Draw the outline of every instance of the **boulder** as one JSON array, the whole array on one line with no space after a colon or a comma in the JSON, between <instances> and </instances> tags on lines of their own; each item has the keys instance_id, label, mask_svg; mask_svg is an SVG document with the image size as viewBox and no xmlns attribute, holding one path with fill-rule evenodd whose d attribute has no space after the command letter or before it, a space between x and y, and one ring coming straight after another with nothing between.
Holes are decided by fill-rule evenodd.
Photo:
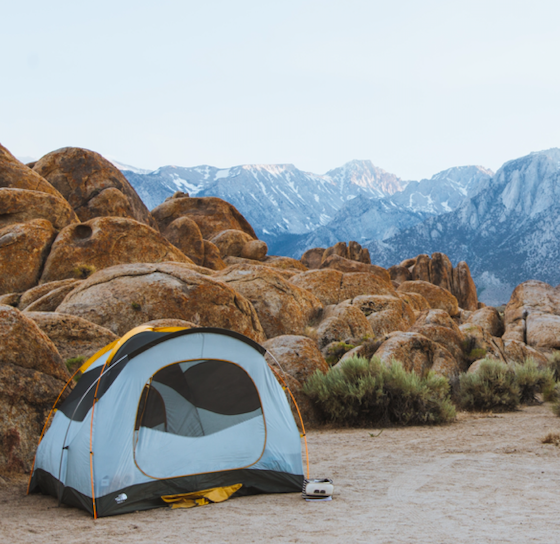
<instances>
[{"instance_id":1,"label":"boulder","mask_svg":"<svg viewBox=\"0 0 560 544\"><path fill-rule=\"evenodd\" d=\"M167 200L152 210L152 214L158 223L160 230L165 230L170 223L180 217L187 216L197 223L204 239L209 241L220 232L231 229L243 231L255 239L258 239L252 227L234 206L221 199L214 197L191 198L178 196L180 197Z\"/></svg>"},{"instance_id":2,"label":"boulder","mask_svg":"<svg viewBox=\"0 0 560 544\"><path fill-rule=\"evenodd\" d=\"M412 278L410 271L406 268L400 265L394 265L389 268L388 271L390 275L392 281L400 285L403 282L411 280Z\"/></svg>"},{"instance_id":3,"label":"boulder","mask_svg":"<svg viewBox=\"0 0 560 544\"><path fill-rule=\"evenodd\" d=\"M63 280L60 282L51 282L38 286L49 285L65 282L68 282L50 290L23 307L20 302L19 310L27 311L54 312L59 305L61 304L65 297L82 282L78 280ZM34 289L26 292L25 295Z\"/></svg>"},{"instance_id":4,"label":"boulder","mask_svg":"<svg viewBox=\"0 0 560 544\"><path fill-rule=\"evenodd\" d=\"M460 261L453 271L453 287L451 291L455 296L458 302L459 307L470 311L474 311L478 309L478 301L475 282L472 279L469 268L466 262Z\"/></svg>"},{"instance_id":5,"label":"boulder","mask_svg":"<svg viewBox=\"0 0 560 544\"><path fill-rule=\"evenodd\" d=\"M369 273L345 273L332 269L322 269L309 271L293 276L290 282L295 285L311 292L325 305L337 304L345 300L362 295L384 295L395 296L396 292L390 281L381 278L377 275Z\"/></svg>"},{"instance_id":6,"label":"boulder","mask_svg":"<svg viewBox=\"0 0 560 544\"><path fill-rule=\"evenodd\" d=\"M157 319L141 324L145 326L149 326L155 328L182 328L186 329L197 328L200 326L191 322L179 319L167 318L162 319Z\"/></svg>"},{"instance_id":7,"label":"boulder","mask_svg":"<svg viewBox=\"0 0 560 544\"><path fill-rule=\"evenodd\" d=\"M364 314L359 309L348 302L344 302L337 305L328 306L325 310L323 315L323 319L317 328L318 344L319 348L324 348L332 342L338 342L347 340L358 341L373 336L372 328Z\"/></svg>"},{"instance_id":8,"label":"boulder","mask_svg":"<svg viewBox=\"0 0 560 544\"><path fill-rule=\"evenodd\" d=\"M416 324L408 330L414 332L421 334L436 343L444 347L453 357L459 366L461 371L466 371L469 367L470 362L464 357L464 346L465 338L463 334L457 327L453 328L435 324Z\"/></svg>"},{"instance_id":9,"label":"boulder","mask_svg":"<svg viewBox=\"0 0 560 544\"><path fill-rule=\"evenodd\" d=\"M523 363L528 359L533 359L537 364L539 368L548 368L548 359L544 354L529 346L528 346L521 342L514 340L505 340L503 343L503 350L508 363Z\"/></svg>"},{"instance_id":10,"label":"boulder","mask_svg":"<svg viewBox=\"0 0 560 544\"><path fill-rule=\"evenodd\" d=\"M58 230L70 224L79 222L77 217L68 203L61 197L42 192L16 188L0 188L0 209L2 212L0 215L0 228L13 224L24 223L37 219L42 219L47 220Z\"/></svg>"},{"instance_id":11,"label":"boulder","mask_svg":"<svg viewBox=\"0 0 560 544\"><path fill-rule=\"evenodd\" d=\"M105 346L119 338L114 333L107 329L80 317L55 312L27 311L23 314L35 322L40 329L46 334L56 347L63 361L83 355L87 360Z\"/></svg>"},{"instance_id":12,"label":"boulder","mask_svg":"<svg viewBox=\"0 0 560 544\"><path fill-rule=\"evenodd\" d=\"M317 248L308 249L302 256L300 260L304 266L308 269L318 269L322 261L323 256L325 252L325 248Z\"/></svg>"},{"instance_id":13,"label":"boulder","mask_svg":"<svg viewBox=\"0 0 560 544\"><path fill-rule=\"evenodd\" d=\"M503 335L505 330L503 321L497 309L490 306L488 306L470 313L466 321L468 323L472 323L481 326L490 336L499 337Z\"/></svg>"},{"instance_id":14,"label":"boulder","mask_svg":"<svg viewBox=\"0 0 560 544\"><path fill-rule=\"evenodd\" d=\"M526 317L526 343L530 346L539 348L556 349L560 349L560 315L557 315L533 311Z\"/></svg>"},{"instance_id":15,"label":"boulder","mask_svg":"<svg viewBox=\"0 0 560 544\"><path fill-rule=\"evenodd\" d=\"M527 326L528 316L535 314L532 320L532 332L535 336L532 345L537 346L536 342L549 341L544 338L550 339L554 334L557 326L554 318L548 320L538 318L545 315L560 316L560 290L540 281L531 280L518 285L514 290L506 307L504 317L505 332L503 336L504 341L512 339L529 344L527 332ZM547 329L551 329L550 335L543 332Z\"/></svg>"},{"instance_id":16,"label":"boulder","mask_svg":"<svg viewBox=\"0 0 560 544\"><path fill-rule=\"evenodd\" d=\"M399 287L397 291L405 293L416 293L421 295L425 298L432 309L441 309L446 311L451 316L459 315L459 309L457 300L449 291L425 281L420 280L403 282Z\"/></svg>"},{"instance_id":17,"label":"boulder","mask_svg":"<svg viewBox=\"0 0 560 544\"><path fill-rule=\"evenodd\" d=\"M324 305L311 293L288 282L279 274L269 267L261 266L234 265L214 275L216 279L226 283L250 301L256 310L265 333L268 338L284 335L300 335L304 332L307 325L321 314Z\"/></svg>"},{"instance_id":18,"label":"boulder","mask_svg":"<svg viewBox=\"0 0 560 544\"><path fill-rule=\"evenodd\" d=\"M403 300L415 311L422 311L431 308L427 300L421 295L417 293L406 292L402 292L397 289L397 296Z\"/></svg>"},{"instance_id":19,"label":"boulder","mask_svg":"<svg viewBox=\"0 0 560 544\"><path fill-rule=\"evenodd\" d=\"M323 262L333 255L336 255L341 257L347 259L349 258L348 253L348 248L346 242L339 242L334 245L326 249L323 254L322 261Z\"/></svg>"},{"instance_id":20,"label":"boulder","mask_svg":"<svg viewBox=\"0 0 560 544\"><path fill-rule=\"evenodd\" d=\"M209 269L219 271L225 269L227 265L222 259L219 249L211 242L207 240L203 240L204 250L204 259L203 266Z\"/></svg>"},{"instance_id":21,"label":"boulder","mask_svg":"<svg viewBox=\"0 0 560 544\"><path fill-rule=\"evenodd\" d=\"M281 335L266 341L262 344L267 350L265 357L269 365L283 376L285 372L302 384L313 374L318 370L323 373L327 372L329 368L321 353L314 342L310 339L304 336L294 335ZM281 370L276 363L276 361L280 364Z\"/></svg>"},{"instance_id":22,"label":"boulder","mask_svg":"<svg viewBox=\"0 0 560 544\"><path fill-rule=\"evenodd\" d=\"M10 306L0 306L0 360L2 364L11 364L16 366L33 370L53 377L66 383L69 375L59 354L54 344L27 315Z\"/></svg>"},{"instance_id":23,"label":"boulder","mask_svg":"<svg viewBox=\"0 0 560 544\"><path fill-rule=\"evenodd\" d=\"M445 327L451 329L457 334L461 334L459 327L446 311L437 309L428 309L430 310L425 310L419 313L415 321L414 326L435 325Z\"/></svg>"},{"instance_id":24,"label":"boulder","mask_svg":"<svg viewBox=\"0 0 560 544\"><path fill-rule=\"evenodd\" d=\"M384 342L376 352L376 356L387 365L391 364L393 360L401 361L405 370L424 376L431 370L440 375L450 378L459 374L460 368L456 360L446 348L421 334L414 332L395 332Z\"/></svg>"},{"instance_id":25,"label":"boulder","mask_svg":"<svg viewBox=\"0 0 560 544\"><path fill-rule=\"evenodd\" d=\"M391 296L367 295L362 295L352 299L352 304L358 308L366 317L371 327L374 338L381 338L392 332L399 331L405 331L414 323L415 317L414 312L410 306L399 297Z\"/></svg>"},{"instance_id":26,"label":"boulder","mask_svg":"<svg viewBox=\"0 0 560 544\"><path fill-rule=\"evenodd\" d=\"M28 290L21 294L19 302L17 306L19 310L25 310L28 306L52 291L56 290L61 287L75 285L80 281L76 279L67 279L65 280L51 282L39 285Z\"/></svg>"},{"instance_id":27,"label":"boulder","mask_svg":"<svg viewBox=\"0 0 560 544\"><path fill-rule=\"evenodd\" d=\"M53 244L41 278L41 282L48 282L80 276L81 267L86 266L98 270L121 264L144 262L148 263L169 261L189 263L193 262L156 231L144 224L128 218L116 217L98 217L81 224L71 225L60 232Z\"/></svg>"},{"instance_id":28,"label":"boulder","mask_svg":"<svg viewBox=\"0 0 560 544\"><path fill-rule=\"evenodd\" d=\"M262 261L266 258L268 250L268 246L264 241L258 240L253 240L246 243L242 248L240 256L243 258L258 261Z\"/></svg>"},{"instance_id":29,"label":"boulder","mask_svg":"<svg viewBox=\"0 0 560 544\"><path fill-rule=\"evenodd\" d=\"M55 232L50 222L43 219L36 219L27 223L11 225L0 230L0 295L25 291L36 285L39 280L45 261L55 237Z\"/></svg>"},{"instance_id":30,"label":"boulder","mask_svg":"<svg viewBox=\"0 0 560 544\"><path fill-rule=\"evenodd\" d=\"M338 270L344 273L354 273L356 272L373 274L385 282L391 282L391 278L388 272L384 268L374 265L349 260L337 255L333 255L323 260L320 269L333 269Z\"/></svg>"},{"instance_id":31,"label":"boulder","mask_svg":"<svg viewBox=\"0 0 560 544\"><path fill-rule=\"evenodd\" d=\"M4 295L0 295L0 305L6 305L11 306L17 308L20 300L21 298L21 293L9 293Z\"/></svg>"},{"instance_id":32,"label":"boulder","mask_svg":"<svg viewBox=\"0 0 560 544\"><path fill-rule=\"evenodd\" d=\"M504 351L504 344L502 339L490 336L482 327L473 323L466 323L459 327L465 338L464 351L466 360L471 362L480 358L489 357L500 360L507 363L507 357Z\"/></svg>"},{"instance_id":33,"label":"boulder","mask_svg":"<svg viewBox=\"0 0 560 544\"><path fill-rule=\"evenodd\" d=\"M453 266L449 258L444 253L436 252L432 254L429 266L429 275L431 283L447 290L453 293ZM463 307L460 303L459 307Z\"/></svg>"},{"instance_id":34,"label":"boulder","mask_svg":"<svg viewBox=\"0 0 560 544\"><path fill-rule=\"evenodd\" d=\"M153 320L171 318L189 321L200 326L219 327L239 332L258 342L265 341L265 336L256 312L248 300L226 284L194 271L190 265L179 263L166 263L154 264L141 263L115 266L95 273L69 294L58 308L58 312L82 317L104 327L121 336L134 327Z\"/></svg>"},{"instance_id":35,"label":"boulder","mask_svg":"<svg viewBox=\"0 0 560 544\"><path fill-rule=\"evenodd\" d=\"M299 261L295 259L289 257L275 256L267 256L264 262L265 265L276 269L283 270L288 270L307 271L307 268Z\"/></svg>"},{"instance_id":36,"label":"boulder","mask_svg":"<svg viewBox=\"0 0 560 544\"><path fill-rule=\"evenodd\" d=\"M14 188L40 192L49 194L64 200L63 196L48 181L18 160L4 147L0 144L0 187L5 188Z\"/></svg>"},{"instance_id":37,"label":"boulder","mask_svg":"<svg viewBox=\"0 0 560 544\"><path fill-rule=\"evenodd\" d=\"M173 245L193 261L196 265L203 265L205 260L205 247L203 239L197 224L191 219L187 217L179 217L168 225L162 232L162 235Z\"/></svg>"},{"instance_id":38,"label":"boulder","mask_svg":"<svg viewBox=\"0 0 560 544\"><path fill-rule=\"evenodd\" d=\"M239 257L245 244L255 239L245 232L233 229L228 229L219 233L210 240L219 250L222 258L229 256Z\"/></svg>"},{"instance_id":39,"label":"boulder","mask_svg":"<svg viewBox=\"0 0 560 544\"><path fill-rule=\"evenodd\" d=\"M96 217L114 216L133 219L157 229L157 224L142 201L123 174L111 163L95 152L81 148L65 147L47 154L35 163L33 170L49 181L64 197L72 207L81 221L88 221Z\"/></svg>"},{"instance_id":40,"label":"boulder","mask_svg":"<svg viewBox=\"0 0 560 544\"><path fill-rule=\"evenodd\" d=\"M420 281L431 282L430 273L430 266L431 258L426 254L421 254L416 257L416 261L411 270L411 277L412 281Z\"/></svg>"}]
</instances>

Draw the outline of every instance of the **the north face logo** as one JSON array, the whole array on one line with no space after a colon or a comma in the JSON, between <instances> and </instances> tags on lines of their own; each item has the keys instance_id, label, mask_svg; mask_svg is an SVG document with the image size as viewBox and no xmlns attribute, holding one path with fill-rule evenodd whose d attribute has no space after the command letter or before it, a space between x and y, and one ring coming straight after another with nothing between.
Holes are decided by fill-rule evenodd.
<instances>
[{"instance_id":1,"label":"the north face logo","mask_svg":"<svg viewBox=\"0 0 560 544\"><path fill-rule=\"evenodd\" d=\"M116 504L120 504L127 500L128 496L124 493L122 493L116 497L115 500L118 503Z\"/></svg>"}]
</instances>

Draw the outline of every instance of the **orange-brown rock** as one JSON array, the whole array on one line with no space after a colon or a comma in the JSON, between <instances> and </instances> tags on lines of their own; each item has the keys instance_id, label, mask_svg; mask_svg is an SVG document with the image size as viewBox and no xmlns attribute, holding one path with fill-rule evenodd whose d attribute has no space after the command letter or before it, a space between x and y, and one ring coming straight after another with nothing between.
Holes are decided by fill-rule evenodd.
<instances>
[{"instance_id":1,"label":"orange-brown rock","mask_svg":"<svg viewBox=\"0 0 560 544\"><path fill-rule=\"evenodd\" d=\"M27 315L10 306L0 306L0 361L4 364L10 364L20 367L38 371L62 381L65 383L69 375L55 346L52 342Z\"/></svg>"},{"instance_id":2,"label":"orange-brown rock","mask_svg":"<svg viewBox=\"0 0 560 544\"><path fill-rule=\"evenodd\" d=\"M10 293L26 291L37 284L52 243L55 236L55 232L50 222L43 219L37 219L27 223L11 225L0 230L0 295Z\"/></svg>"},{"instance_id":3,"label":"orange-brown rock","mask_svg":"<svg viewBox=\"0 0 560 544\"><path fill-rule=\"evenodd\" d=\"M454 331L455 333L460 334L460 329L456 322L454 321L446 311L438 309L429 309L421 311L417 316L414 325L414 326L435 325L448 328Z\"/></svg>"},{"instance_id":4,"label":"orange-brown rock","mask_svg":"<svg viewBox=\"0 0 560 544\"><path fill-rule=\"evenodd\" d=\"M459 327L465 338L465 354L467 358L478 358L489 357L500 360L504 362L508 362L504 348L504 344L502 339L497 337L493 337L486 332L482 327L473 323L466 323Z\"/></svg>"},{"instance_id":5,"label":"orange-brown rock","mask_svg":"<svg viewBox=\"0 0 560 544\"><path fill-rule=\"evenodd\" d=\"M252 303L259 317L260 322L267 337L271 338L282 335L300 335L304 332L307 325L321 314L323 306L315 296L306 290L293 285L272 269L266 266L233 265L213 277L227 284L241 294Z\"/></svg>"},{"instance_id":6,"label":"orange-brown rock","mask_svg":"<svg viewBox=\"0 0 560 544\"><path fill-rule=\"evenodd\" d=\"M263 345L269 353L264 356L271 367L283 376L287 373L302 384L313 374L318 370L323 373L327 372L329 368L321 353L314 342L310 339L304 336L294 335L282 335L265 341Z\"/></svg>"},{"instance_id":7,"label":"orange-brown rock","mask_svg":"<svg viewBox=\"0 0 560 544\"><path fill-rule=\"evenodd\" d=\"M153 264L142 263L115 266L95 273L65 298L56 311L85 318L120 335L137 326L156 319L172 318L188 321L200 326L220 327L239 332L259 342L265 341L265 336L255 309L247 299L226 284L191 270L191 265L179 263L169 263Z\"/></svg>"},{"instance_id":8,"label":"orange-brown rock","mask_svg":"<svg viewBox=\"0 0 560 544\"><path fill-rule=\"evenodd\" d=\"M187 216L197 223L204 239L209 240L224 230L233 229L242 231L250 235L254 239L258 239L252 227L235 207L221 199L213 197L190 198L190 197L180 197L168 199L151 211L158 224L163 231L171 222L180 217Z\"/></svg>"},{"instance_id":9,"label":"orange-brown rock","mask_svg":"<svg viewBox=\"0 0 560 544\"><path fill-rule=\"evenodd\" d=\"M300 260L305 267L309 269L317 269L320 267L324 253L325 253L325 248L320 248L318 247L307 250L302 256Z\"/></svg>"},{"instance_id":10,"label":"orange-brown rock","mask_svg":"<svg viewBox=\"0 0 560 544\"><path fill-rule=\"evenodd\" d=\"M421 295L417 293L403 292L398 291L397 287L397 296L403 300L415 311L422 311L430 308L430 307L426 299Z\"/></svg>"},{"instance_id":11,"label":"orange-brown rock","mask_svg":"<svg viewBox=\"0 0 560 544\"><path fill-rule=\"evenodd\" d=\"M203 266L209 269L219 271L224 269L228 266L223 260L220 253L219 249L211 242L207 240L203 240L204 248L204 261Z\"/></svg>"},{"instance_id":12,"label":"orange-brown rock","mask_svg":"<svg viewBox=\"0 0 560 544\"><path fill-rule=\"evenodd\" d=\"M165 229L161 231L163 236L173 245L189 258L196 264L203 266L205 259L205 244L197 224L191 218L185 217L180 217L169 224Z\"/></svg>"},{"instance_id":13,"label":"orange-brown rock","mask_svg":"<svg viewBox=\"0 0 560 544\"><path fill-rule=\"evenodd\" d=\"M299 261L295 259L289 257L275 256L267 256L264 262L265 265L271 267L276 268L280 270L290 270L307 271L307 268Z\"/></svg>"},{"instance_id":14,"label":"orange-brown rock","mask_svg":"<svg viewBox=\"0 0 560 544\"><path fill-rule=\"evenodd\" d=\"M373 338L381 338L390 333L396 331L406 331L413 323L415 319L414 310L404 301L398 297L390 296L368 295L364 295L353 298L352 304L360 309L366 317L372 329Z\"/></svg>"},{"instance_id":15,"label":"orange-brown rock","mask_svg":"<svg viewBox=\"0 0 560 544\"><path fill-rule=\"evenodd\" d=\"M458 375L460 371L458 363L446 348L421 334L413 332L394 332L381 346L375 354L386 364L390 365L393 360L401 361L406 371L413 371L423 377L431 370L437 374L449 377Z\"/></svg>"},{"instance_id":16,"label":"orange-brown rock","mask_svg":"<svg viewBox=\"0 0 560 544\"><path fill-rule=\"evenodd\" d=\"M406 293L416 293L421 295L425 298L432 309L441 309L447 312L451 316L459 315L459 309L457 300L451 293L444 289L422 280L420 280L403 282L396 291Z\"/></svg>"},{"instance_id":17,"label":"orange-brown rock","mask_svg":"<svg viewBox=\"0 0 560 544\"><path fill-rule=\"evenodd\" d=\"M421 254L416 257L416 262L411 269L411 276L413 282L418 280L427 282L431 282L430 273L430 257L426 254Z\"/></svg>"},{"instance_id":18,"label":"orange-brown rock","mask_svg":"<svg viewBox=\"0 0 560 544\"><path fill-rule=\"evenodd\" d=\"M320 269L334 269L346 273L360 272L374 274L382 280L387 282L391 282L391 278L387 270L376 265L367 264L343 258L337 255L333 255L323 260Z\"/></svg>"},{"instance_id":19,"label":"orange-brown rock","mask_svg":"<svg viewBox=\"0 0 560 544\"><path fill-rule=\"evenodd\" d=\"M221 232L216 235L210 240L219 250L222 258L229 256L240 257L243 248L246 243L255 239L245 232L233 229L229 229Z\"/></svg>"},{"instance_id":20,"label":"orange-brown rock","mask_svg":"<svg viewBox=\"0 0 560 544\"><path fill-rule=\"evenodd\" d=\"M60 232L53 244L41 278L42 283L75 277L80 266L86 265L98 270L121 264L144 262L148 263L170 261L188 263L193 262L168 241L158 232L144 224L128 218L116 217L98 217L81 224L71 225Z\"/></svg>"},{"instance_id":21,"label":"orange-brown rock","mask_svg":"<svg viewBox=\"0 0 560 544\"><path fill-rule=\"evenodd\" d=\"M548 359L544 354L529 346L528 346L521 342L514 340L505 340L503 343L503 350L508 363L523 363L528 359L533 359L539 368L548 368Z\"/></svg>"},{"instance_id":22,"label":"orange-brown rock","mask_svg":"<svg viewBox=\"0 0 560 544\"><path fill-rule=\"evenodd\" d=\"M30 168L19 161L4 147L0 144L0 187L4 188L17 188L46 193L63 199L62 195L45 179Z\"/></svg>"},{"instance_id":23,"label":"orange-brown rock","mask_svg":"<svg viewBox=\"0 0 560 544\"><path fill-rule=\"evenodd\" d=\"M11 306L0 306L0 471L29 471L32 463L41 431L47 415L69 376L59 354L54 345L33 321Z\"/></svg>"},{"instance_id":24,"label":"orange-brown rock","mask_svg":"<svg viewBox=\"0 0 560 544\"><path fill-rule=\"evenodd\" d=\"M399 285L405 281L411 280L412 278L410 271L406 268L400 265L394 265L389 268L388 271L390 275L392 281L398 283Z\"/></svg>"},{"instance_id":25,"label":"orange-brown rock","mask_svg":"<svg viewBox=\"0 0 560 544\"><path fill-rule=\"evenodd\" d=\"M0 215L0 228L13 224L24 223L37 219L44 219L49 221L58 230L72 223L77 223L78 219L69 204L61 197L42 192L15 188L0 188L0 209L2 212Z\"/></svg>"},{"instance_id":26,"label":"orange-brown rock","mask_svg":"<svg viewBox=\"0 0 560 544\"><path fill-rule=\"evenodd\" d=\"M54 312L68 294L78 286L81 282L80 280L68 279L40 285L25 292L22 296L18 309L26 311L49 312ZM47 286L48 290L40 289Z\"/></svg>"},{"instance_id":27,"label":"orange-brown rock","mask_svg":"<svg viewBox=\"0 0 560 544\"><path fill-rule=\"evenodd\" d=\"M453 293L453 266L449 258L444 253L436 252L432 254L429 264L429 272L430 282ZM459 307L463 307L460 303Z\"/></svg>"},{"instance_id":28,"label":"orange-brown rock","mask_svg":"<svg viewBox=\"0 0 560 544\"><path fill-rule=\"evenodd\" d=\"M460 261L453 271L453 287L452 292L455 296L460 307L467 310L474 311L478 309L478 301L476 287L470 273L470 270L466 262Z\"/></svg>"},{"instance_id":29,"label":"orange-brown rock","mask_svg":"<svg viewBox=\"0 0 560 544\"><path fill-rule=\"evenodd\" d=\"M149 326L155 328L184 328L186 329L197 328L200 326L191 322L179 319L167 318L163 318L150 321L142 324L144 326Z\"/></svg>"},{"instance_id":30,"label":"orange-brown rock","mask_svg":"<svg viewBox=\"0 0 560 544\"><path fill-rule=\"evenodd\" d=\"M348 248L346 242L339 242L334 245L326 249L323 254L322 261L323 262L331 256L336 255L346 259L348 259Z\"/></svg>"},{"instance_id":31,"label":"orange-brown rock","mask_svg":"<svg viewBox=\"0 0 560 544\"><path fill-rule=\"evenodd\" d=\"M560 338L560 290L540 281L531 280L518 285L514 291L506 307L504 316L505 332L503 336L504 341L512 339L529 344L534 347L553 348L557 342L556 338Z\"/></svg>"},{"instance_id":32,"label":"orange-brown rock","mask_svg":"<svg viewBox=\"0 0 560 544\"><path fill-rule=\"evenodd\" d=\"M448 350L458 364L461 371L467 371L469 364L464 355L464 346L465 338L462 332L456 327L455 329L440 325L427 323L422 325L416 324L410 328L408 332L416 332L423 335L432 341L439 344Z\"/></svg>"},{"instance_id":33,"label":"orange-brown rock","mask_svg":"<svg viewBox=\"0 0 560 544\"><path fill-rule=\"evenodd\" d=\"M364 338L373 336L373 332L370 323L360 310L347 301L339 304L326 307L324 312L322 321L317 328L317 341L319 348L323 348L332 342L336 342L348 340L353 341L363 340Z\"/></svg>"},{"instance_id":34,"label":"orange-brown rock","mask_svg":"<svg viewBox=\"0 0 560 544\"><path fill-rule=\"evenodd\" d=\"M337 270L331 269L323 269L319 270L312 270L293 276L290 282L299 287L306 289L314 294L325 305L337 304L345 300L361 295L383 295L396 296L396 292L390 281L386 281L371 273L343 273Z\"/></svg>"},{"instance_id":35,"label":"orange-brown rock","mask_svg":"<svg viewBox=\"0 0 560 544\"><path fill-rule=\"evenodd\" d=\"M11 306L17 308L20 300L21 298L21 293L9 293L4 295L0 295L0 305L6 305Z\"/></svg>"},{"instance_id":36,"label":"orange-brown rock","mask_svg":"<svg viewBox=\"0 0 560 544\"><path fill-rule=\"evenodd\" d=\"M267 255L268 250L268 246L264 241L260 240L253 240L246 243L243 247L241 251L240 257L247 259L258 261L264 261Z\"/></svg>"},{"instance_id":37,"label":"orange-brown rock","mask_svg":"<svg viewBox=\"0 0 560 544\"><path fill-rule=\"evenodd\" d=\"M493 307L489 306L475 311L469 315L466 322L476 324L482 327L490 336L501 337L504 333L504 323L498 311Z\"/></svg>"},{"instance_id":38,"label":"orange-brown rock","mask_svg":"<svg viewBox=\"0 0 560 544\"><path fill-rule=\"evenodd\" d=\"M49 181L64 197L70 204L82 222L96 217L111 216L131 218L157 229L157 224L136 192L122 173L111 163L95 152L80 148L66 147L47 154L35 163L33 170Z\"/></svg>"},{"instance_id":39,"label":"orange-brown rock","mask_svg":"<svg viewBox=\"0 0 560 544\"><path fill-rule=\"evenodd\" d=\"M45 333L54 344L63 360L83 356L87 359L108 344L119 338L114 333L81 317L54 312L26 311L24 315L35 322L40 329Z\"/></svg>"}]
</instances>

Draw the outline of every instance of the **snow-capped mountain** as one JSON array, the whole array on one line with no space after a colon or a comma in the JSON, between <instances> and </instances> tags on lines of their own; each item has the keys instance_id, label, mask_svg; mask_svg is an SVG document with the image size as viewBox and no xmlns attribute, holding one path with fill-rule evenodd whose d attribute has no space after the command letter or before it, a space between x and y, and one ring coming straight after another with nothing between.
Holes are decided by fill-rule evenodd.
<instances>
[{"instance_id":1,"label":"snow-capped mountain","mask_svg":"<svg viewBox=\"0 0 560 544\"><path fill-rule=\"evenodd\" d=\"M233 204L254 227L258 235L268 241L284 235L306 234L329 222L346 202L358 196L379 198L389 196L407 185L396 176L376 167L369 161L353 161L324 175L319 175L302 171L291 165L243 165L225 169L208 166L190 167L165 166L147 174L138 173L123 168L123 172L148 207L152 209L176 191L188 192L192 196L217 196Z\"/></svg>"},{"instance_id":2,"label":"snow-capped mountain","mask_svg":"<svg viewBox=\"0 0 560 544\"><path fill-rule=\"evenodd\" d=\"M428 180L409 182L404 190L382 198L363 198L347 201L328 224L318 228L306 236L284 237L276 242L275 249L281 250L282 254L298 257L305 251L313 247L327 247L339 241L355 240L362 244L372 240L383 240L392 236L401 230L423 222L429 217L450 211L458 207L465 198L475 194L489 183L494 172L479 166L464 166L451 168L437 174Z\"/></svg>"},{"instance_id":3,"label":"snow-capped mountain","mask_svg":"<svg viewBox=\"0 0 560 544\"><path fill-rule=\"evenodd\" d=\"M558 262L560 255L560 149L550 149L507 162L475 196L466 200L454 211L427 219L422 223L401 231L382 241L373 241L367 244L378 265L389 266L420 253L445 252L454 263L464 260L468 263L483 301L495 304L506 301L514 286L528 279L538 279L554 285L560 283L560 269Z\"/></svg>"}]
</instances>

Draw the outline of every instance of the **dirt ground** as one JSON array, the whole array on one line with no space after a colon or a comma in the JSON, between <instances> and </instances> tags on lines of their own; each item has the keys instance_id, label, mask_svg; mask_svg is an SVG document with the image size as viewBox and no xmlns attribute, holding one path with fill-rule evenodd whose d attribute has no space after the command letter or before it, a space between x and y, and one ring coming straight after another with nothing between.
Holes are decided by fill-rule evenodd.
<instances>
[{"instance_id":1,"label":"dirt ground","mask_svg":"<svg viewBox=\"0 0 560 544\"><path fill-rule=\"evenodd\" d=\"M518 412L503 414L460 414L456 423L440 427L417 427L379 430L326 430L310 432L308 436L312 477L331 477L336 485L334 501L310 503L303 500L299 494L252 496L188 510L160 509L100 519L94 522L87 514L74 508L58 507L54 498L39 495L25 496L25 480L21 477L6 479L0 487L0 542L5 543L148 543L159 542L258 543L265 542L336 543L340 542L367 543L560 543L560 447L540 442L549 432L560 432L560 419L552 414L549 405L526 407Z\"/></svg>"}]
</instances>

